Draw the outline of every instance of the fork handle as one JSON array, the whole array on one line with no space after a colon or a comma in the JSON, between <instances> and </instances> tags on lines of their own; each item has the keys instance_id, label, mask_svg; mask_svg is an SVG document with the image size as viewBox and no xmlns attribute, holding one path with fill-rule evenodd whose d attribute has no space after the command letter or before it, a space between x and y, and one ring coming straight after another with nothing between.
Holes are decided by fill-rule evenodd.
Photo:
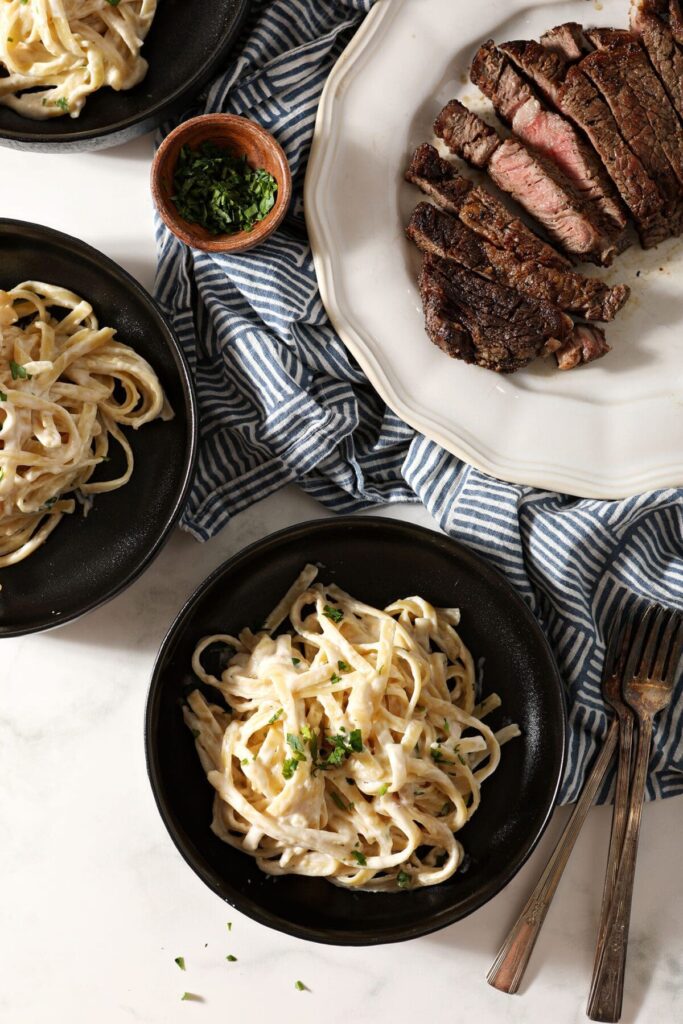
<instances>
[{"instance_id":1,"label":"fork handle","mask_svg":"<svg viewBox=\"0 0 683 1024\"><path fill-rule=\"evenodd\" d=\"M624 842L605 934L602 954L594 972L587 1010L589 1018L595 1021L616 1022L620 1019L622 1006L625 965L638 844L653 728L652 718L647 716L640 719L637 752Z\"/></svg>"},{"instance_id":2,"label":"fork handle","mask_svg":"<svg viewBox=\"0 0 683 1024\"><path fill-rule=\"evenodd\" d=\"M605 937L622 851L628 816L632 760L633 734L633 713L625 706L620 706L617 710L619 721L619 743L614 803L607 866L605 877L594 961L594 976L597 971L604 947Z\"/></svg>"},{"instance_id":3,"label":"fork handle","mask_svg":"<svg viewBox=\"0 0 683 1024\"><path fill-rule=\"evenodd\" d=\"M618 736L618 720L613 718L601 750L585 784L583 791L541 876L499 952L487 976L488 983L499 990L512 994L517 992L539 933L567 862L597 791L603 780L613 755Z\"/></svg>"}]
</instances>

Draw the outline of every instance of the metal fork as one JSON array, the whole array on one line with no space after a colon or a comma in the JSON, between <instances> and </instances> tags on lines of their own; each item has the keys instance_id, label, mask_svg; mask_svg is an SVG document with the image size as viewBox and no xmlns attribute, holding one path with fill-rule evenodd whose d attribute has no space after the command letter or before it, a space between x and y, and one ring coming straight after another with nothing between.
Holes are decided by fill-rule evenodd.
<instances>
[{"instance_id":1,"label":"metal fork","mask_svg":"<svg viewBox=\"0 0 683 1024\"><path fill-rule=\"evenodd\" d=\"M512 994L517 992L541 928L563 872L583 824L612 759L619 734L619 717L613 717L601 750L585 783L582 793L540 878L502 946L487 976L488 983L499 990ZM610 693L618 693L621 688L621 671L625 663L626 645L632 635L633 618L628 617L626 624L619 615L611 631L603 671L603 686L608 685Z\"/></svg>"},{"instance_id":2,"label":"metal fork","mask_svg":"<svg viewBox=\"0 0 683 1024\"><path fill-rule=\"evenodd\" d=\"M624 673L623 697L636 714L639 728L638 743L625 832L608 919L596 957L596 963L587 1010L590 1020L615 1022L620 1019L623 996L624 973L639 834L652 738L654 716L669 705L683 646L683 622L679 614L660 608L655 615L647 615L641 620Z\"/></svg>"}]
</instances>

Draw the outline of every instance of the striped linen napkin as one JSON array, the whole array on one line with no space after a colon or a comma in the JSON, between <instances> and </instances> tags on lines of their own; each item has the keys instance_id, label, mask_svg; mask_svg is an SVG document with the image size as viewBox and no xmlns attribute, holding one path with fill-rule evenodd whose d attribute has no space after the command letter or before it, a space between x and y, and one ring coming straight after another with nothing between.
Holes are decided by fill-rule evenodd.
<instances>
[{"instance_id":1,"label":"striped linen napkin","mask_svg":"<svg viewBox=\"0 0 683 1024\"><path fill-rule=\"evenodd\" d=\"M472 547L502 571L528 602L549 636L566 683L570 710L571 741L561 800L573 802L608 723L599 688L606 633L621 599L630 594L683 609L683 491L669 490L621 501L585 500L500 482L463 463L404 424L381 401L330 326L318 291L303 213L303 184L318 102L327 75L373 0L256 0L232 64L190 113L223 111L252 117L277 137L286 152L294 177L294 197L283 228L253 252L235 256L188 250L156 219L159 261L155 295L178 332L194 373L201 415L200 463L182 525L201 541L212 537L237 513L292 481L335 512L347 513L387 502L423 502L443 531ZM683 680L679 679L675 699L657 721L648 792L650 799L683 793ZM599 800L609 799L613 780L609 778Z\"/></svg>"}]
</instances>

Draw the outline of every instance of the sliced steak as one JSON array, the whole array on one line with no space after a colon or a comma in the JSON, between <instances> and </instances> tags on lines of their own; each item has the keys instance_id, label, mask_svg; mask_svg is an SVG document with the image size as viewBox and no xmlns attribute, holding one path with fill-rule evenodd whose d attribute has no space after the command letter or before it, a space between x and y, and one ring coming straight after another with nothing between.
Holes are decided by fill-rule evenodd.
<instances>
[{"instance_id":1,"label":"sliced steak","mask_svg":"<svg viewBox=\"0 0 683 1024\"><path fill-rule=\"evenodd\" d=\"M635 37L629 29L623 29L604 27L585 29L585 34L588 39L596 49L603 49L615 44L634 43Z\"/></svg>"},{"instance_id":2,"label":"sliced steak","mask_svg":"<svg viewBox=\"0 0 683 1024\"><path fill-rule=\"evenodd\" d=\"M449 147L453 149L449 140L457 140L458 149L454 151L474 167L484 168L495 151L500 146L501 141L496 131L457 100L452 100L441 111L434 123L434 133L444 140Z\"/></svg>"},{"instance_id":3,"label":"sliced steak","mask_svg":"<svg viewBox=\"0 0 683 1024\"><path fill-rule=\"evenodd\" d=\"M585 132L596 150L633 217L644 248L652 248L671 235L672 227L665 213L666 200L638 157L624 140L611 110L589 78L580 69L580 65L572 66L557 52L546 50L537 43L514 42L504 44L500 47L539 87L550 101Z\"/></svg>"},{"instance_id":4,"label":"sliced steak","mask_svg":"<svg viewBox=\"0 0 683 1024\"><path fill-rule=\"evenodd\" d=\"M592 212L563 174L540 154L533 153L520 142L512 138L501 141L497 135L498 145L489 157L486 166L490 177L501 190L511 195L529 214L540 222L554 241L560 244L566 251L583 259L598 263L609 262L615 248L595 222ZM483 121L457 101L453 100L441 112L434 125L435 133L442 138L453 152L472 163L470 139L474 131L473 121L481 121L480 133L493 131Z\"/></svg>"},{"instance_id":5,"label":"sliced steak","mask_svg":"<svg viewBox=\"0 0 683 1024\"><path fill-rule=\"evenodd\" d=\"M597 279L585 277L573 271L542 266L534 261L520 261L510 252L499 249L470 230L466 225L427 203L420 203L413 212L406 230L407 236L424 252L456 262L481 275L518 290L526 296L549 302L563 310L579 315L588 320L611 320L628 299L630 291L626 285L609 287ZM567 329L571 330L571 321L565 317Z\"/></svg>"},{"instance_id":6,"label":"sliced steak","mask_svg":"<svg viewBox=\"0 0 683 1024\"><path fill-rule=\"evenodd\" d=\"M677 45L670 27L656 15L648 12L642 3L635 3L631 9L631 28L640 39L645 48L652 63L667 91L673 105L679 116L683 119L683 51Z\"/></svg>"},{"instance_id":7,"label":"sliced steak","mask_svg":"<svg viewBox=\"0 0 683 1024\"><path fill-rule=\"evenodd\" d=\"M562 315L550 304L525 298L515 291L483 278L449 261L426 255L419 280L427 333L433 342L453 357L504 373L510 373L528 364L543 350L547 342L554 341L558 330L565 331Z\"/></svg>"},{"instance_id":8,"label":"sliced steak","mask_svg":"<svg viewBox=\"0 0 683 1024\"><path fill-rule=\"evenodd\" d=\"M666 212L670 218L673 234L680 231L683 215L683 129L660 81L651 66L643 48L635 43L612 43L584 58L578 66L588 75L607 101L624 138L658 186L666 201Z\"/></svg>"},{"instance_id":9,"label":"sliced steak","mask_svg":"<svg viewBox=\"0 0 683 1024\"><path fill-rule=\"evenodd\" d=\"M587 43L582 26L575 22L569 22L550 29L541 36L540 43L544 48L555 51L569 61L579 61L592 48Z\"/></svg>"},{"instance_id":10,"label":"sliced steak","mask_svg":"<svg viewBox=\"0 0 683 1024\"><path fill-rule=\"evenodd\" d=\"M572 124L560 114L548 110L539 100L538 96L492 41L488 41L477 52L471 68L471 79L492 102L499 117L511 126L517 137L556 166L571 183L576 191L594 210L597 223L603 228L607 243L605 249L616 252L625 249L624 232L627 221L616 195L611 181L592 147L584 141Z\"/></svg>"},{"instance_id":11,"label":"sliced steak","mask_svg":"<svg viewBox=\"0 0 683 1024\"><path fill-rule=\"evenodd\" d=\"M582 324L577 324L566 342L554 351L560 371L572 369L579 365L591 362L602 357L610 351L610 347L607 342L604 330L594 325Z\"/></svg>"},{"instance_id":12,"label":"sliced steak","mask_svg":"<svg viewBox=\"0 0 683 1024\"><path fill-rule=\"evenodd\" d=\"M569 261L541 239L494 196L459 174L454 164L442 158L434 147L423 143L414 153L405 175L406 179L419 187L446 211L458 217L472 230L499 248L511 251L520 260L532 260L544 265L562 270L571 268Z\"/></svg>"},{"instance_id":13,"label":"sliced steak","mask_svg":"<svg viewBox=\"0 0 683 1024\"><path fill-rule=\"evenodd\" d=\"M548 101L561 109L557 101L570 64L558 50L545 47L535 41L518 40L498 44L499 49L534 82Z\"/></svg>"},{"instance_id":14,"label":"sliced steak","mask_svg":"<svg viewBox=\"0 0 683 1024\"><path fill-rule=\"evenodd\" d=\"M668 11L671 30L676 41L679 45L683 46L683 12L679 0L669 0Z\"/></svg>"}]
</instances>

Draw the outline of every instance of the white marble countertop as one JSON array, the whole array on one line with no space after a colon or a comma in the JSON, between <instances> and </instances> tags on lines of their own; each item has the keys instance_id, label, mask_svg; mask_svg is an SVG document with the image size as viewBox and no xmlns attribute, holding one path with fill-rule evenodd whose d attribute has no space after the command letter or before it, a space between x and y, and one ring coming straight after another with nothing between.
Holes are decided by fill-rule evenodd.
<instances>
[{"instance_id":1,"label":"white marble countertop","mask_svg":"<svg viewBox=\"0 0 683 1024\"><path fill-rule=\"evenodd\" d=\"M558 811L537 853L506 890L473 916L436 934L407 943L366 949L317 946L263 928L224 904L195 877L175 849L157 813L145 771L142 716L154 656L165 629L189 593L217 565L245 545L276 529L326 513L297 489L291 487L236 518L218 538L202 546L178 531L148 572L123 595L86 618L48 633L3 642L0 654L0 889L2 906L0 932L0 1021L4 1024L186 1024L278 1019L286 1024L372 1024L420 1019L435 1024L464 1020L487 1024L569 1024L584 1021L611 812L593 809L555 899L519 996L505 996L486 986L484 973L532 885L567 814ZM75 234L112 256L150 288L155 261L147 181L151 143L144 139L113 151L84 155L46 155L0 150L0 215L35 221ZM677 868L683 838L680 798L645 808L632 921L623 1022L680 1021L683 1003L683 890ZM406 506L388 510L390 515L434 526L425 509ZM197 994L202 1001L181 1002L184 990ZM183 974L173 961L181 954L187 963ZM299 978L309 991L294 990Z\"/></svg>"}]
</instances>

